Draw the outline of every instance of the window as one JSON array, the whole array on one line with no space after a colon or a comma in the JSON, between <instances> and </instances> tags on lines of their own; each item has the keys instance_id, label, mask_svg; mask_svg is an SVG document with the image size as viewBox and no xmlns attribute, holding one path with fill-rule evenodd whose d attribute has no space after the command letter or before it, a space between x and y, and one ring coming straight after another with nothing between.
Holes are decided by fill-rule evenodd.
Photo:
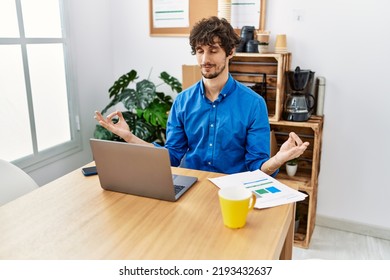
<instances>
[{"instance_id":1,"label":"window","mask_svg":"<svg viewBox=\"0 0 390 280\"><path fill-rule=\"evenodd\" d=\"M22 167L42 165L46 162L71 153L79 149L80 144L78 128L78 119L71 93L71 76L67 48L67 40L63 20L65 16L61 0L0 0L0 126L1 130L0 145L0 158L14 162Z\"/></svg>"}]
</instances>

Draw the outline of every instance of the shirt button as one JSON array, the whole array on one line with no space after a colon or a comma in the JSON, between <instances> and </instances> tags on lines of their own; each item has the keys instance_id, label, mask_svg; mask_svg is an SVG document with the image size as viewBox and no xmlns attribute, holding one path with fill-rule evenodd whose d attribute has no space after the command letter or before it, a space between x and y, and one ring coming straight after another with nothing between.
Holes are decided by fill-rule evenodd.
<instances>
[{"instance_id":1,"label":"shirt button","mask_svg":"<svg viewBox=\"0 0 390 280\"><path fill-rule=\"evenodd\" d=\"M208 162L209 165L211 165L211 162Z\"/></svg>"},{"instance_id":2,"label":"shirt button","mask_svg":"<svg viewBox=\"0 0 390 280\"><path fill-rule=\"evenodd\" d=\"M214 127L214 125L212 124L209 126Z\"/></svg>"},{"instance_id":3,"label":"shirt button","mask_svg":"<svg viewBox=\"0 0 390 280\"><path fill-rule=\"evenodd\" d=\"M213 105L213 108L217 107L215 106L217 105Z\"/></svg>"},{"instance_id":4,"label":"shirt button","mask_svg":"<svg viewBox=\"0 0 390 280\"><path fill-rule=\"evenodd\" d=\"M212 144L211 142L209 145L210 147L214 145Z\"/></svg>"}]
</instances>

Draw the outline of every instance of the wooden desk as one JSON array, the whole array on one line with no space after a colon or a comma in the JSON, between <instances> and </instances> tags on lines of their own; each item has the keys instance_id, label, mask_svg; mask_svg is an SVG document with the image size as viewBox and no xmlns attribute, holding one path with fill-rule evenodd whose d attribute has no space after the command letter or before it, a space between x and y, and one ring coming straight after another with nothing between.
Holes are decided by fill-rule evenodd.
<instances>
[{"instance_id":1,"label":"wooden desk","mask_svg":"<svg viewBox=\"0 0 390 280\"><path fill-rule=\"evenodd\" d=\"M97 176L83 177L80 168L14 201L0 207L0 259L165 259L169 260L180 259L291 259L293 242L293 221L294 205L290 204L268 209L253 211L249 213L246 227L237 230L229 229L223 225L217 192L218 188L206 178L221 176L220 174L180 168L173 168L173 173L197 176L199 180L178 202L169 202L106 191L100 188Z\"/></svg>"}]
</instances>

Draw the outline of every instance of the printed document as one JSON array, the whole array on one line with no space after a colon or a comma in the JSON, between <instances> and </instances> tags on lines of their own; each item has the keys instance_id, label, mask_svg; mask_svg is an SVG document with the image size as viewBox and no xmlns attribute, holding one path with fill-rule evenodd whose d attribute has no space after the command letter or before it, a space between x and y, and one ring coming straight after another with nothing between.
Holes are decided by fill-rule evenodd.
<instances>
[{"instance_id":1,"label":"printed document","mask_svg":"<svg viewBox=\"0 0 390 280\"><path fill-rule=\"evenodd\" d=\"M272 177L257 169L256 171L251 171L222 176L215 178L209 178L210 181L220 188L235 186L242 186L254 192L257 197L255 207L259 209L272 207L303 200L308 195L293 189L278 181Z\"/></svg>"}]
</instances>

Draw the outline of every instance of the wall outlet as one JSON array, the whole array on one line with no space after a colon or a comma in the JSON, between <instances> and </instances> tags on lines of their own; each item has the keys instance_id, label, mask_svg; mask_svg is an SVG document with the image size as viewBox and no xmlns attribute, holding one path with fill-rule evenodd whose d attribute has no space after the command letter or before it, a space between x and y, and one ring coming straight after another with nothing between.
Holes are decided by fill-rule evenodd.
<instances>
[{"instance_id":1,"label":"wall outlet","mask_svg":"<svg viewBox=\"0 0 390 280\"><path fill-rule=\"evenodd\" d=\"M304 20L304 10L302 9L294 9L293 12L293 20L296 21L300 22Z\"/></svg>"}]
</instances>

